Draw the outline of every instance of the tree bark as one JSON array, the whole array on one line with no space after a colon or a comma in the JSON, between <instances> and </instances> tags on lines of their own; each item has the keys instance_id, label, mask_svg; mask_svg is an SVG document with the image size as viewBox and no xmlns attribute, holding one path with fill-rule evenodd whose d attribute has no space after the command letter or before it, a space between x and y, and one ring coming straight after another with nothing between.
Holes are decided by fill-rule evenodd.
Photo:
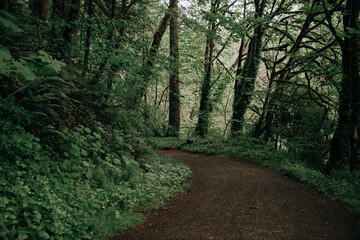
<instances>
[{"instance_id":1,"label":"tree bark","mask_svg":"<svg viewBox=\"0 0 360 240\"><path fill-rule=\"evenodd\" d=\"M36 14L37 17L45 21L48 21L49 19L49 11L48 6L49 8L49 4L48 0L36 0L32 2L31 1L30 5L33 10L34 14Z\"/></svg>"},{"instance_id":2,"label":"tree bark","mask_svg":"<svg viewBox=\"0 0 360 240\"><path fill-rule=\"evenodd\" d=\"M351 34L349 41L349 47L351 55L350 63L351 64L347 65L349 73L348 73L351 78L352 82L352 95L350 127L350 170L353 171L359 169L360 165L360 150L359 141L360 109L360 78L359 71L360 73L359 60L360 55L359 53L360 49L359 42L360 44L359 29L359 20L360 2L356 0L351 0L353 1L349 1L347 9L350 11L349 20L344 16L344 21L349 21L349 28L356 30L358 32ZM344 28L347 29L347 27Z\"/></svg>"},{"instance_id":3,"label":"tree bark","mask_svg":"<svg viewBox=\"0 0 360 240\"><path fill-rule=\"evenodd\" d=\"M143 67L142 75L143 77L143 82L134 84L138 86L133 86L138 88L138 93L134 102L137 103L146 92L149 80L148 80L152 73L151 72L151 68L153 67L155 58L161 43L162 38L166 30L171 18L171 9L174 9L177 4L177 0L170 0L170 3L167 11L162 19L158 28L153 37L153 40L146 60L146 64Z\"/></svg>"},{"instance_id":4,"label":"tree bark","mask_svg":"<svg viewBox=\"0 0 360 240\"><path fill-rule=\"evenodd\" d=\"M51 21L50 36L49 40L51 44L56 52L57 58L66 61L64 62L68 62L72 59L70 57L72 37L75 33L77 29L76 26L76 22L78 17L81 1L82 0L70 0L66 1L60 0L53 0L52 7Z\"/></svg>"},{"instance_id":5,"label":"tree bark","mask_svg":"<svg viewBox=\"0 0 360 240\"><path fill-rule=\"evenodd\" d=\"M359 116L359 84L360 80L359 73L359 38L358 33L351 33L351 30L355 30L359 31L358 27L360 3L358 0L348 0L343 13L344 17L343 22L345 36L343 41L340 41L342 53L342 57L343 77L341 85L342 87L339 98L339 118L337 127L331 142L330 159L329 157L328 172L332 169L343 169L346 163L350 163L351 170L354 170L358 165L358 153L359 149L358 142Z\"/></svg>"},{"instance_id":6,"label":"tree bark","mask_svg":"<svg viewBox=\"0 0 360 240\"><path fill-rule=\"evenodd\" d=\"M64 41L62 52L62 58L66 60L65 61L69 62L71 60L71 56L69 56L69 55L71 51L72 38L76 31L77 30L76 23L78 16L80 8L81 0L69 0L68 4L64 7L69 8L68 13L68 18L67 18L62 37Z\"/></svg>"},{"instance_id":7,"label":"tree bark","mask_svg":"<svg viewBox=\"0 0 360 240\"><path fill-rule=\"evenodd\" d=\"M1 1L0 2L0 10L3 10L8 11L10 4L10 0L3 0Z\"/></svg>"},{"instance_id":8,"label":"tree bark","mask_svg":"<svg viewBox=\"0 0 360 240\"><path fill-rule=\"evenodd\" d=\"M153 62L158 50L159 49L162 38L169 24L171 17L171 9L174 9L177 5L177 0L170 0L170 4L169 5L168 10L162 19L158 28L154 35L152 43L150 48L150 52L149 56L147 60L147 66L151 67L153 66Z\"/></svg>"},{"instance_id":9,"label":"tree bark","mask_svg":"<svg viewBox=\"0 0 360 240\"><path fill-rule=\"evenodd\" d=\"M179 1L175 0L175 5L173 9L172 14L170 21L170 66L171 70L170 77L170 85L169 108L169 125L171 128L171 133L175 136L179 136L180 126L180 100L179 77L179 34L178 11L178 2Z\"/></svg>"},{"instance_id":10,"label":"tree bark","mask_svg":"<svg viewBox=\"0 0 360 240\"><path fill-rule=\"evenodd\" d=\"M211 86L211 78L213 62L214 39L216 31L216 24L213 16L209 21L209 29L210 33L207 34L207 41L205 53L205 73L201 88L201 94L199 114L198 121L195 131L200 136L205 136L208 131L209 120L210 108L210 98L209 98ZM219 5L219 1L215 0L211 5L211 11L210 9L211 14L216 15L216 9Z\"/></svg>"},{"instance_id":11,"label":"tree bark","mask_svg":"<svg viewBox=\"0 0 360 240\"><path fill-rule=\"evenodd\" d=\"M88 0L88 11L87 28L86 32L85 49L83 65L82 78L84 79L86 76L86 72L88 71L88 67L90 48L91 29L91 21L93 13L93 7L92 0Z\"/></svg>"},{"instance_id":12,"label":"tree bark","mask_svg":"<svg viewBox=\"0 0 360 240\"><path fill-rule=\"evenodd\" d=\"M107 57L106 56L100 65L98 70L96 74L92 79L90 83L90 85L97 85L101 76L104 72L106 65L108 61ZM109 17L112 21L115 17L116 1L116 0L112 0L111 3L111 12ZM112 30L110 30L109 35L108 33L107 39L110 43L112 39L114 31Z\"/></svg>"},{"instance_id":13,"label":"tree bark","mask_svg":"<svg viewBox=\"0 0 360 240\"><path fill-rule=\"evenodd\" d=\"M244 120L244 116L252 98L252 94L257 76L260 64L260 59L262 44L263 28L263 24L259 24L259 26L254 29L254 36L251 38L246 59L244 65L244 67L241 72L236 78L240 79L236 87L233 106L233 111L231 128L231 132L232 136L236 136L240 132L242 131ZM265 8L266 0L262 0L261 4L257 1L255 1L256 15L256 19L262 18L264 9Z\"/></svg>"}]
</instances>

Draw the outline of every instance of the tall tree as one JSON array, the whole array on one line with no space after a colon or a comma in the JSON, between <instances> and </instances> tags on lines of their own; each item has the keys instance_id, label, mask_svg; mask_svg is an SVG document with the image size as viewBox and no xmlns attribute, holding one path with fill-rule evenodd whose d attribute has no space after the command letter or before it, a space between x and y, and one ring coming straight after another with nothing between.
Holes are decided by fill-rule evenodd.
<instances>
[{"instance_id":1,"label":"tall tree","mask_svg":"<svg viewBox=\"0 0 360 240\"><path fill-rule=\"evenodd\" d=\"M211 77L213 65L214 40L216 33L216 15L220 4L220 0L212 0L211 3L210 16L208 22L209 25L208 28L206 44L205 55L205 72L201 87L201 94L199 114L198 121L196 128L196 132L199 136L203 136L207 134L209 122L210 106L210 99Z\"/></svg>"},{"instance_id":2,"label":"tall tree","mask_svg":"<svg viewBox=\"0 0 360 240\"><path fill-rule=\"evenodd\" d=\"M241 78L236 86L233 107L232 123L231 130L232 135L236 135L237 133L242 131L245 113L251 100L252 93L260 64L261 46L262 37L264 33L263 30L263 23L259 22L257 26L254 28L254 32L253 36L250 41L248 50L244 66L241 72L237 72L237 78ZM255 0L255 21L260 20L263 16L264 9L266 4L266 0L258 1L260 0Z\"/></svg>"},{"instance_id":3,"label":"tall tree","mask_svg":"<svg viewBox=\"0 0 360 240\"><path fill-rule=\"evenodd\" d=\"M89 57L90 49L91 28L91 20L93 13L93 5L92 0L88 0L87 7L88 12L87 27L86 32L85 49L83 65L83 68L82 77L85 78L87 70L88 70Z\"/></svg>"},{"instance_id":4,"label":"tall tree","mask_svg":"<svg viewBox=\"0 0 360 240\"><path fill-rule=\"evenodd\" d=\"M30 2L30 5L33 10L33 11L38 17L39 18L45 21L48 21L49 19L49 1L47 0L34 0ZM8 4L8 1L4 1L4 5Z\"/></svg>"},{"instance_id":5,"label":"tall tree","mask_svg":"<svg viewBox=\"0 0 360 240\"><path fill-rule=\"evenodd\" d=\"M81 0L72 0L66 1L58 0L54 0L52 4L52 11L50 35L50 41L58 55L58 58L66 61L67 62L71 62L70 51L71 51L72 41L73 36L77 30L77 21L79 13L80 8Z\"/></svg>"},{"instance_id":6,"label":"tall tree","mask_svg":"<svg viewBox=\"0 0 360 240\"><path fill-rule=\"evenodd\" d=\"M172 10L172 14L170 22L170 72L171 70L170 77L170 86L169 91L170 89L169 102L169 125L172 129L173 135L178 136L180 128L180 99L179 76L179 34L178 11L178 2L179 1L175 0L175 5Z\"/></svg>"},{"instance_id":7,"label":"tall tree","mask_svg":"<svg viewBox=\"0 0 360 240\"><path fill-rule=\"evenodd\" d=\"M135 102L139 101L139 100L146 92L147 88L153 65L154 65L155 58L159 49L161 42L163 36L166 31L170 21L172 15L171 13L177 6L177 0L170 0L169 6L165 14L160 23L158 28L153 37L153 39L152 43L150 47L149 53L147 57L146 63L143 68L143 82L141 83L135 83L137 84L139 88L138 92L139 92L137 99L135 99Z\"/></svg>"},{"instance_id":8,"label":"tall tree","mask_svg":"<svg viewBox=\"0 0 360 240\"><path fill-rule=\"evenodd\" d=\"M331 17L328 13L328 22L330 27L341 46L342 56L342 60L343 76L341 84L341 90L339 98L339 117L337 127L331 142L331 148L328 169L342 169L346 163L350 162L351 171L357 168L359 164L359 148L358 144L359 124L360 121L359 116L360 97L359 86L360 81L359 70L359 18L360 2L357 0L347 0L345 8L343 11L343 27L344 35L343 40L339 37L331 23Z\"/></svg>"},{"instance_id":9,"label":"tall tree","mask_svg":"<svg viewBox=\"0 0 360 240\"><path fill-rule=\"evenodd\" d=\"M2 0L4 1L0 1L0 9L3 10L7 11L10 5L11 1L9 0Z\"/></svg>"}]
</instances>

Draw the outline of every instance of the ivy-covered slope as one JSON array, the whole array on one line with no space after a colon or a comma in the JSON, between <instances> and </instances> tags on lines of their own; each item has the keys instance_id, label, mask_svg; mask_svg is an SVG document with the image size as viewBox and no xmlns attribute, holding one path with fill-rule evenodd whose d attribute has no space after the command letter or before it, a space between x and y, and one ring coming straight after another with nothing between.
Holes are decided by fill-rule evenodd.
<instances>
[{"instance_id":1,"label":"ivy-covered slope","mask_svg":"<svg viewBox=\"0 0 360 240\"><path fill-rule=\"evenodd\" d=\"M45 38L48 25L43 22L33 22L31 16L23 3L25 20L0 10L0 174L0 239L105 239L119 233L142 220L144 216L139 213L156 208L187 186L190 175L190 169L177 161L157 156L142 140L146 134L152 134L154 129L162 129L162 123L144 118L145 105L132 106L131 110L125 102L126 98L131 98L131 94L120 79L113 75L113 80L117 85L108 89L102 81L97 85L88 85L92 75L87 78L81 76L82 67L78 65L79 57L73 57L70 61L56 57L56 52L52 52L51 40Z\"/></svg>"},{"instance_id":2,"label":"ivy-covered slope","mask_svg":"<svg viewBox=\"0 0 360 240\"><path fill-rule=\"evenodd\" d=\"M0 159L0 190L1 194L0 201L0 235L1 239L102 239L118 233L143 219L143 215L137 214L138 211L146 211L157 207L169 198L182 191L190 175L190 169L176 161L158 156L149 150L136 160L130 153L137 150L127 144L126 136L109 130L100 125L91 129L86 127L78 126L71 131L64 129L54 145L42 144L39 139L19 125L11 124L2 120Z\"/></svg>"}]
</instances>

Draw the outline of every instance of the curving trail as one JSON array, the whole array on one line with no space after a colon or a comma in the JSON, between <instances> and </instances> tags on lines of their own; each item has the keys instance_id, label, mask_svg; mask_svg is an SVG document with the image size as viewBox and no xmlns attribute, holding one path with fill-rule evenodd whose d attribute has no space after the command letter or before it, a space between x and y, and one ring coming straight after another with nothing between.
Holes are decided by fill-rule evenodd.
<instances>
[{"instance_id":1,"label":"curving trail","mask_svg":"<svg viewBox=\"0 0 360 240\"><path fill-rule=\"evenodd\" d=\"M160 150L156 153L170 157L180 159L185 163L190 166L193 172L192 184L188 190L171 201L163 208L157 211L150 212L146 222L127 232L122 236L116 237L112 240L129 239L142 239L146 240L153 239L231 239L260 240L265 239L304 240L308 239L315 240L325 239L342 240L353 240L358 239L354 236L356 220L355 216L346 210L344 206L337 201L330 200L320 194L315 190L260 165L243 159L200 155L182 152L178 150Z\"/></svg>"}]
</instances>

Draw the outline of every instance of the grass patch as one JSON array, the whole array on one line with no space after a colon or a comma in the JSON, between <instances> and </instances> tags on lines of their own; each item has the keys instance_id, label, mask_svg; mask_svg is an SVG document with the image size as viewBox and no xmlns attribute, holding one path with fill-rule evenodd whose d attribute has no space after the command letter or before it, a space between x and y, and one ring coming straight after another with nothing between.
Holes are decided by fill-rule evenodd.
<instances>
[{"instance_id":1,"label":"grass patch","mask_svg":"<svg viewBox=\"0 0 360 240\"><path fill-rule=\"evenodd\" d=\"M167 148L178 149L185 145L187 141L188 140L174 137L150 137L145 140L148 145L155 149L163 149Z\"/></svg>"}]
</instances>

